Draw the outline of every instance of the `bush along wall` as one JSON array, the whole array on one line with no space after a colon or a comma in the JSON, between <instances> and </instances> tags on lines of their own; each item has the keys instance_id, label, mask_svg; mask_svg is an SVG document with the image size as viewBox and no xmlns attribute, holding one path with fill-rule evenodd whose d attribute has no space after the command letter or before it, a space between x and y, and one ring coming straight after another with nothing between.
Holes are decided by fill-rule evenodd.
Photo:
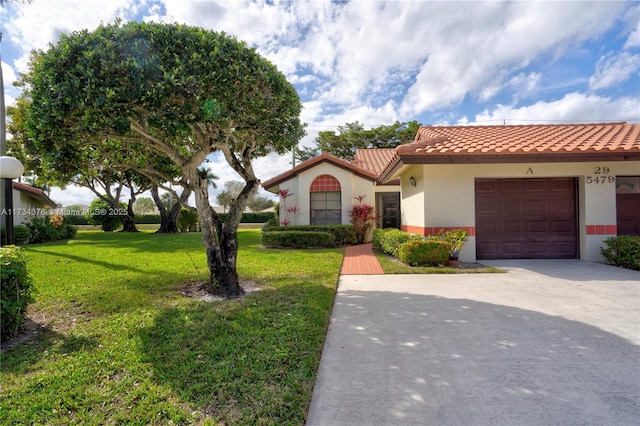
<instances>
[{"instance_id":1,"label":"bush along wall","mask_svg":"<svg viewBox=\"0 0 640 426\"><path fill-rule=\"evenodd\" d=\"M289 232L293 231L314 232L320 232L332 234L335 239L335 244L339 246L356 244L357 239L355 230L352 225L300 225L294 226L290 225L286 226L273 226L269 223L264 226L262 231L271 232Z\"/></svg>"},{"instance_id":2,"label":"bush along wall","mask_svg":"<svg viewBox=\"0 0 640 426\"><path fill-rule=\"evenodd\" d=\"M640 270L640 236L618 236L607 238L604 242L606 246L601 248L601 253L604 258L606 263L632 270Z\"/></svg>"},{"instance_id":3,"label":"bush along wall","mask_svg":"<svg viewBox=\"0 0 640 426\"><path fill-rule=\"evenodd\" d=\"M336 247L336 243L335 238L332 234L324 232L302 231L281 231L277 232L262 232L262 242L263 246L273 248L332 248Z\"/></svg>"},{"instance_id":4,"label":"bush along wall","mask_svg":"<svg viewBox=\"0 0 640 426\"><path fill-rule=\"evenodd\" d=\"M408 241L400 245L398 249L398 258L404 263L411 266L442 266L446 265L450 254L450 244L445 241L434 239L418 240Z\"/></svg>"},{"instance_id":5,"label":"bush along wall","mask_svg":"<svg viewBox=\"0 0 640 426\"><path fill-rule=\"evenodd\" d=\"M26 258L22 250L17 247L4 247L0 249L0 282L1 290L0 297L1 301L0 314L0 341L5 341L16 335L24 319L26 313L27 305L33 301L32 294L33 290L32 281L27 272Z\"/></svg>"},{"instance_id":6,"label":"bush along wall","mask_svg":"<svg viewBox=\"0 0 640 426\"><path fill-rule=\"evenodd\" d=\"M14 228L14 237L16 245L22 245L34 243L39 243L70 239L76 236L77 230L75 226L65 222L62 216L58 215L48 217L34 217L31 222L24 225L16 225ZM6 245L6 232L4 226L0 230L0 237L3 245Z\"/></svg>"}]
</instances>

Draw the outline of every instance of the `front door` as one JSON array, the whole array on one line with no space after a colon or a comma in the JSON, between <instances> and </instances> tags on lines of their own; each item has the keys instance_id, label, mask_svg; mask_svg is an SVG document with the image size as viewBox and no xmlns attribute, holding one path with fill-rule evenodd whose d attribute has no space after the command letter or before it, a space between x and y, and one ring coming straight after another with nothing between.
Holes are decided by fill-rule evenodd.
<instances>
[{"instance_id":1,"label":"front door","mask_svg":"<svg viewBox=\"0 0 640 426\"><path fill-rule=\"evenodd\" d=\"M385 192L383 193L378 193L376 197L378 227L383 229L388 228L400 228L400 192Z\"/></svg>"}]
</instances>

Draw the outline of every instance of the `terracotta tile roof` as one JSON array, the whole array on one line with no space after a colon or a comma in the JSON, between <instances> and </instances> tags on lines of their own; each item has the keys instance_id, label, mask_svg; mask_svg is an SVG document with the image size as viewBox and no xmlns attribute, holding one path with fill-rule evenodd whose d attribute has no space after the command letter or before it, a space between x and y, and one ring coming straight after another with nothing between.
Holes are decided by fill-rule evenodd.
<instances>
[{"instance_id":1,"label":"terracotta tile roof","mask_svg":"<svg viewBox=\"0 0 640 426\"><path fill-rule=\"evenodd\" d=\"M262 185L267 191L272 190L278 190L278 186L279 184L320 163L327 162L336 166L350 171L359 176L372 181L376 180L379 173L376 173L334 156L326 152L322 152L322 154L301 163L295 167L262 183Z\"/></svg>"},{"instance_id":2,"label":"terracotta tile roof","mask_svg":"<svg viewBox=\"0 0 640 426\"><path fill-rule=\"evenodd\" d=\"M595 123L589 124L532 125L496 126L424 126L419 129L413 142L398 146L393 158L381 173L380 180L384 181L394 177L397 170L405 164L428 164L536 162L570 162L608 160L613 161L640 160L640 125L625 123Z\"/></svg>"},{"instance_id":3,"label":"terracotta tile roof","mask_svg":"<svg viewBox=\"0 0 640 426\"><path fill-rule=\"evenodd\" d=\"M363 169L370 171L378 175L382 172L393 157L395 153L395 148L383 148L378 149L358 149L355 154L355 158L352 162L352 164L356 165Z\"/></svg>"},{"instance_id":4,"label":"terracotta tile roof","mask_svg":"<svg viewBox=\"0 0 640 426\"><path fill-rule=\"evenodd\" d=\"M52 200L41 190L37 188L14 181L12 184L13 189L23 192L27 193L41 202L47 207L54 208L58 205Z\"/></svg>"},{"instance_id":5,"label":"terracotta tile roof","mask_svg":"<svg viewBox=\"0 0 640 426\"><path fill-rule=\"evenodd\" d=\"M444 127L424 126L419 129L414 143L400 146L403 152L455 155L465 153L483 154L488 153L572 153L583 152L640 151L640 125L624 123L602 123L598 124L525 125L511 126L452 126Z\"/></svg>"}]
</instances>

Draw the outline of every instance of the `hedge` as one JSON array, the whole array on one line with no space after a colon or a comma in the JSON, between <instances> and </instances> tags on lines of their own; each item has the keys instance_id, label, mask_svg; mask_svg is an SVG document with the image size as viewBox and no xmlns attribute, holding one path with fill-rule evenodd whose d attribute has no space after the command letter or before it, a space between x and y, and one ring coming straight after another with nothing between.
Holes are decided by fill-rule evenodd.
<instances>
[{"instance_id":1,"label":"hedge","mask_svg":"<svg viewBox=\"0 0 640 426\"><path fill-rule=\"evenodd\" d=\"M419 235L401 231L395 228L388 228L383 230L383 232L374 232L374 237L373 246L377 248L381 248L383 252L392 256L398 257L398 250L401 244L410 241L418 241L423 240L423 237Z\"/></svg>"},{"instance_id":2,"label":"hedge","mask_svg":"<svg viewBox=\"0 0 640 426\"><path fill-rule=\"evenodd\" d=\"M355 230L352 225L300 225L294 226L288 225L290 226L265 226L264 231L273 232L287 232L294 231L313 232L328 233L333 235L335 239L335 244L340 246L347 245L351 245L356 243L356 235Z\"/></svg>"},{"instance_id":3,"label":"hedge","mask_svg":"<svg viewBox=\"0 0 640 426\"><path fill-rule=\"evenodd\" d=\"M604 242L607 247L602 247L601 251L606 263L617 266L633 270L640 270L640 236L618 236L607 238Z\"/></svg>"},{"instance_id":4,"label":"hedge","mask_svg":"<svg viewBox=\"0 0 640 426\"><path fill-rule=\"evenodd\" d=\"M255 213L251 212L247 212L242 214L241 223L265 223L275 216L275 212L259 212ZM135 216L135 224L161 224L160 214L143 214ZM89 223L86 216L82 215L64 215L63 217L65 223L73 225L89 225ZM218 213L221 217L223 221L226 219L227 213Z\"/></svg>"},{"instance_id":5,"label":"hedge","mask_svg":"<svg viewBox=\"0 0 640 426\"><path fill-rule=\"evenodd\" d=\"M302 231L278 231L274 232L262 232L262 243L265 247L280 248L332 248L336 247L336 241L334 235L326 232Z\"/></svg>"},{"instance_id":6,"label":"hedge","mask_svg":"<svg viewBox=\"0 0 640 426\"><path fill-rule=\"evenodd\" d=\"M412 266L438 266L445 265L449 259L450 249L450 244L445 241L433 239L427 240L414 240L405 242L400 245L397 251L397 255L400 260L406 264Z\"/></svg>"},{"instance_id":7,"label":"hedge","mask_svg":"<svg viewBox=\"0 0 640 426\"><path fill-rule=\"evenodd\" d=\"M4 341L16 335L18 330L24 319L26 313L27 305L33 301L32 294L33 288L32 281L27 272L26 259L21 248L8 246L0 249L0 285L1 289L0 298L0 341Z\"/></svg>"}]
</instances>

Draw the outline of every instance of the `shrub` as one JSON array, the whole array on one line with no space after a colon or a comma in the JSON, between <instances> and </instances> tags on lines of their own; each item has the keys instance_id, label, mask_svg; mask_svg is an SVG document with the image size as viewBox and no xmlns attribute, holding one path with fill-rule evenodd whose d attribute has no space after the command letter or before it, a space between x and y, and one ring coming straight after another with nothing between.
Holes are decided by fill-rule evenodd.
<instances>
[{"instance_id":1,"label":"shrub","mask_svg":"<svg viewBox=\"0 0 640 426\"><path fill-rule=\"evenodd\" d=\"M14 228L14 241L16 245L22 245L28 243L29 237L29 230L26 226L22 225L15 225ZM6 237L6 230L4 226L0 228L0 241L3 246L7 244Z\"/></svg>"},{"instance_id":2,"label":"shrub","mask_svg":"<svg viewBox=\"0 0 640 426\"><path fill-rule=\"evenodd\" d=\"M49 216L45 217L34 217L31 222L26 224L29 234L28 239L29 243L39 243L69 239L73 238L76 234L77 230L74 225L64 223L61 216L57 221L54 215L55 222L60 224L57 226L51 222L51 218Z\"/></svg>"},{"instance_id":3,"label":"shrub","mask_svg":"<svg viewBox=\"0 0 640 426\"><path fill-rule=\"evenodd\" d=\"M89 225L87 218L84 214L68 214L63 216L64 222L65 223L71 225Z\"/></svg>"},{"instance_id":4,"label":"shrub","mask_svg":"<svg viewBox=\"0 0 640 426\"><path fill-rule=\"evenodd\" d=\"M410 241L414 241L423 240L422 236L406 232L393 228L386 230L385 231L381 244L383 252L392 256L397 257L400 245L406 242Z\"/></svg>"},{"instance_id":5,"label":"shrub","mask_svg":"<svg viewBox=\"0 0 640 426\"><path fill-rule=\"evenodd\" d=\"M406 264L413 266L434 266L445 265L449 259L450 249L450 245L445 241L430 239L432 240L415 240L402 243L397 250L399 259Z\"/></svg>"},{"instance_id":6,"label":"shrub","mask_svg":"<svg viewBox=\"0 0 640 426\"><path fill-rule=\"evenodd\" d=\"M161 219L159 214L136 214L135 217L135 223L138 224L159 224L161 223Z\"/></svg>"},{"instance_id":7,"label":"shrub","mask_svg":"<svg viewBox=\"0 0 640 426\"><path fill-rule=\"evenodd\" d=\"M177 223L178 229L182 232L189 232L187 231L195 232L197 226L198 220L198 216L197 211L185 208L182 208L179 215Z\"/></svg>"},{"instance_id":8,"label":"shrub","mask_svg":"<svg viewBox=\"0 0 640 426\"><path fill-rule=\"evenodd\" d=\"M0 285L1 289L0 308L0 341L4 341L16 335L18 328L22 323L26 313L26 309L28 304L33 301L32 294L33 289L32 282L27 272L26 259L22 250L16 247L5 247L0 250Z\"/></svg>"},{"instance_id":9,"label":"shrub","mask_svg":"<svg viewBox=\"0 0 640 426\"><path fill-rule=\"evenodd\" d=\"M240 223L264 223L268 221L275 216L275 212L246 212L242 214ZM222 221L226 221L227 213L218 213Z\"/></svg>"},{"instance_id":10,"label":"shrub","mask_svg":"<svg viewBox=\"0 0 640 426\"><path fill-rule=\"evenodd\" d=\"M14 236L16 245L21 245L25 244L29 242L30 234L30 232L26 225L16 225L14 228Z\"/></svg>"},{"instance_id":11,"label":"shrub","mask_svg":"<svg viewBox=\"0 0 640 426\"><path fill-rule=\"evenodd\" d=\"M334 235L324 232L302 231L278 231L274 232L262 232L262 244L267 247L284 248L331 248L336 247L336 243Z\"/></svg>"},{"instance_id":12,"label":"shrub","mask_svg":"<svg viewBox=\"0 0 640 426\"><path fill-rule=\"evenodd\" d=\"M92 200L89 208L89 212L87 216L87 222L92 225L100 226L104 232L110 232L116 230L122 223L120 217L116 213L111 205L105 201L99 198ZM120 203L123 210L127 209L126 204Z\"/></svg>"},{"instance_id":13,"label":"shrub","mask_svg":"<svg viewBox=\"0 0 640 426\"><path fill-rule=\"evenodd\" d=\"M381 228L377 228L373 230L373 238L372 243L374 251L375 250L382 251L382 242L386 231Z\"/></svg>"},{"instance_id":14,"label":"shrub","mask_svg":"<svg viewBox=\"0 0 640 426\"><path fill-rule=\"evenodd\" d=\"M294 226L288 225L290 226L280 226L270 227L269 231L279 232L290 231L321 232L329 233L334 236L336 245L348 245L355 244L356 240L356 234L353 226L349 225L302 225Z\"/></svg>"},{"instance_id":15,"label":"shrub","mask_svg":"<svg viewBox=\"0 0 640 426\"><path fill-rule=\"evenodd\" d=\"M266 222L264 224L262 228L262 232L267 232L271 231L275 228L279 227L279 221L278 219L275 215Z\"/></svg>"},{"instance_id":16,"label":"shrub","mask_svg":"<svg viewBox=\"0 0 640 426\"><path fill-rule=\"evenodd\" d=\"M601 251L606 263L617 266L633 270L640 270L640 236L617 236L607 238L604 242L607 247L602 247Z\"/></svg>"}]
</instances>

